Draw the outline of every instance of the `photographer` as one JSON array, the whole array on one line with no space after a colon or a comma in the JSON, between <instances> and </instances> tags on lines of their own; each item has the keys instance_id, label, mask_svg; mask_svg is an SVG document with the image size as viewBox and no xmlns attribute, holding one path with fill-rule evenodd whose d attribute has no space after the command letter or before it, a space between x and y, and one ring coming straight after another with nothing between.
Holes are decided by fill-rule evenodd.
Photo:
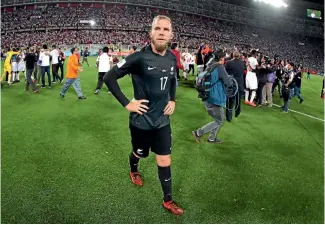
<instances>
[{"instance_id":1,"label":"photographer","mask_svg":"<svg viewBox=\"0 0 325 225\"><path fill-rule=\"evenodd\" d=\"M209 64L208 68L213 68L211 71L211 82L215 84L210 88L208 100L204 101L206 109L208 113L213 119L213 121L194 131L191 131L197 142L200 142L200 138L205 134L210 132L210 135L208 139L208 143L213 143L218 144L223 142L221 140L217 139L217 135L224 121L224 108L226 105L226 101L227 97L225 88L232 86L232 81L228 75L226 71L224 65L223 67L226 54L222 50L218 50L218 51L214 53L214 57L210 64Z\"/></svg>"},{"instance_id":2,"label":"photographer","mask_svg":"<svg viewBox=\"0 0 325 225\"><path fill-rule=\"evenodd\" d=\"M257 102L258 106L262 106L263 98L263 89L267 82L267 68L270 67L270 62L268 58L269 57L263 56L262 57L259 62L260 69L257 69L257 78L258 82L257 95Z\"/></svg>"},{"instance_id":3,"label":"photographer","mask_svg":"<svg viewBox=\"0 0 325 225\"><path fill-rule=\"evenodd\" d=\"M282 94L284 102L284 104L282 108L283 110L283 112L288 113L290 100L291 96L291 91L293 87L294 72L294 63L289 63L287 66L287 70L284 74L282 80L283 85L282 88Z\"/></svg>"},{"instance_id":4,"label":"photographer","mask_svg":"<svg viewBox=\"0 0 325 225\"><path fill-rule=\"evenodd\" d=\"M302 73L302 68L303 67L299 66L298 65L297 72L294 77L293 84L294 93L292 97L293 97L293 98L297 96L299 98L300 102L300 104L304 101L303 97L301 95L300 89L301 89Z\"/></svg>"},{"instance_id":5,"label":"photographer","mask_svg":"<svg viewBox=\"0 0 325 225\"><path fill-rule=\"evenodd\" d=\"M282 94L281 83L282 77L284 73L284 66L285 64L283 60L279 61L278 61L277 65L276 76L277 77L274 83L273 82L272 93L273 96L274 92L274 91L277 86L278 89L278 93L279 91L280 98L282 98Z\"/></svg>"},{"instance_id":6,"label":"photographer","mask_svg":"<svg viewBox=\"0 0 325 225\"><path fill-rule=\"evenodd\" d=\"M235 102L235 117L239 116L241 112L241 102L242 94L244 91L244 70L245 65L244 61L240 59L240 53L237 51L231 54L233 55L233 59L227 62L225 66L227 73L233 75L233 76L236 80L238 84L238 92L235 97L230 97L228 102L227 100L226 118L228 122L231 122L232 118L232 116L233 106Z\"/></svg>"},{"instance_id":7,"label":"photographer","mask_svg":"<svg viewBox=\"0 0 325 225\"><path fill-rule=\"evenodd\" d=\"M263 105L267 103L268 107L272 107L273 103L272 94L272 88L276 78L276 74L277 66L274 64L275 60L271 60L270 63L271 64L267 66L267 81L263 88L262 95L263 95L263 99L262 103Z\"/></svg>"}]
</instances>

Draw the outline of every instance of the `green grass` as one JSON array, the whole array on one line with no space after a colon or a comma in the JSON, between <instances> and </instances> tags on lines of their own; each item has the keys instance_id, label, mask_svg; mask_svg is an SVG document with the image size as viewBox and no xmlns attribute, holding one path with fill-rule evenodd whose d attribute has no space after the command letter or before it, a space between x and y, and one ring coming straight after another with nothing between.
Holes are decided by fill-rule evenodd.
<instances>
[{"instance_id":1,"label":"green grass","mask_svg":"<svg viewBox=\"0 0 325 225\"><path fill-rule=\"evenodd\" d=\"M244 105L240 117L234 119L232 123L225 123L220 132L218 137L225 142L221 145L211 145L207 143L196 144L190 131L211 121L195 91L183 84L177 89L177 103L175 113L172 117L173 142L172 165L174 199L184 207L186 213L180 218L167 213L161 206L162 196L154 155L140 162L140 169L144 175L145 186L141 188L133 187L128 176L129 169L128 158L131 148L128 126L128 112L110 95L103 90L97 97L93 93L97 80L97 73L91 58L92 67L86 67L81 76L82 88L87 100L79 101L72 87L68 92L64 101L58 97L61 85L57 84L51 89L41 89L39 94L25 92L23 82L4 88L1 93L2 119L2 166L1 215L2 223L324 223L324 137L323 122L294 113L282 114L278 108L252 108ZM323 78L313 76L311 81L303 79L302 90L305 101L301 106L296 98L292 102L290 108L324 119L324 103L319 97ZM132 98L131 78L127 76L118 82L128 97ZM275 98L275 103L281 104L281 99Z\"/></svg>"}]
</instances>

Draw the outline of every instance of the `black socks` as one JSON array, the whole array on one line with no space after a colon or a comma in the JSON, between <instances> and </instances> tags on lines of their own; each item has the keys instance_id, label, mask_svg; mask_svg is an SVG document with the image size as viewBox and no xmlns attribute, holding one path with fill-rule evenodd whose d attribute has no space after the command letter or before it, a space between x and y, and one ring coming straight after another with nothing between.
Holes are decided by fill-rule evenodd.
<instances>
[{"instance_id":1,"label":"black socks","mask_svg":"<svg viewBox=\"0 0 325 225\"><path fill-rule=\"evenodd\" d=\"M138 163L140 159L141 158L137 158L133 153L134 152L131 152L130 157L130 164L131 172L138 172Z\"/></svg>"},{"instance_id":2,"label":"black socks","mask_svg":"<svg viewBox=\"0 0 325 225\"><path fill-rule=\"evenodd\" d=\"M171 177L171 170L170 166L166 167L162 167L158 166L158 173L159 177L162 187L164 195L164 201L167 202L172 200L171 190L172 186Z\"/></svg>"}]
</instances>

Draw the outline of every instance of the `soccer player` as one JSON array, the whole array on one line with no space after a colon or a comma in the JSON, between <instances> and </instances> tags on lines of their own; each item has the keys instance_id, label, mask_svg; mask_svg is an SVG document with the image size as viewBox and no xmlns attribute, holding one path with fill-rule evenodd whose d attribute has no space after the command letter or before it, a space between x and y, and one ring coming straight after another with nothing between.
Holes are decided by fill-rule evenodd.
<instances>
[{"instance_id":1,"label":"soccer player","mask_svg":"<svg viewBox=\"0 0 325 225\"><path fill-rule=\"evenodd\" d=\"M8 74L8 83L10 86L11 82L11 76L12 72L11 61L13 55L16 55L20 53L14 49L9 49L9 52L8 50L7 54L4 64L4 68L3 73L1 79L1 83L3 83L6 77L7 72Z\"/></svg>"},{"instance_id":2,"label":"soccer player","mask_svg":"<svg viewBox=\"0 0 325 225\"><path fill-rule=\"evenodd\" d=\"M19 80L18 73L18 66L19 54L21 53L12 55L11 61L12 75L12 82L15 83L20 81L17 81L16 82L18 76L18 80ZM10 80L9 81L9 76L8 79L8 84Z\"/></svg>"},{"instance_id":3,"label":"soccer player","mask_svg":"<svg viewBox=\"0 0 325 225\"><path fill-rule=\"evenodd\" d=\"M176 215L183 215L183 210L173 201L172 194L171 159L170 155L172 147L171 144L172 140L169 116L173 114L175 107L176 81L176 72L177 64L175 55L167 49L169 43L173 36L171 20L167 16L158 15L153 20L150 35L152 43L139 51L130 55L120 62L104 75L104 81L113 95L120 103L124 107L131 113L130 118L130 122L131 140L133 148L129 158L131 171L130 176L132 183L138 186L143 186L143 180L138 170L139 159L148 157L150 148L156 155L156 159L158 167L158 174L161 184L163 192L163 207ZM131 74L134 91L134 99L131 101L122 93L116 80L128 74Z\"/></svg>"},{"instance_id":4,"label":"soccer player","mask_svg":"<svg viewBox=\"0 0 325 225\"><path fill-rule=\"evenodd\" d=\"M103 78L107 71L108 72L113 66L113 60L111 56L107 54L109 50L108 47L104 47L103 49L103 53L99 56L98 62L98 80L95 92L96 95L99 94L100 89L102 88L103 82ZM108 93L110 93L109 90Z\"/></svg>"},{"instance_id":5,"label":"soccer player","mask_svg":"<svg viewBox=\"0 0 325 225\"><path fill-rule=\"evenodd\" d=\"M75 47L71 49L71 51L72 55L68 58L67 68L66 77L66 81L60 92L60 97L63 98L65 97L65 93L72 84L78 96L78 99L86 99L86 97L84 97L81 89L80 80L78 73L83 71L83 69L80 65L78 58L79 50L79 49Z\"/></svg>"},{"instance_id":6,"label":"soccer player","mask_svg":"<svg viewBox=\"0 0 325 225\"><path fill-rule=\"evenodd\" d=\"M252 105L250 106L256 107L256 104L253 102L256 95L256 91L258 87L258 82L256 74L256 70L258 66L258 62L256 58L257 56L257 52L256 50L252 50L251 55L252 56L248 58L247 65L246 85L245 96L245 104ZM251 90L251 97L249 102L249 94Z\"/></svg>"},{"instance_id":7,"label":"soccer player","mask_svg":"<svg viewBox=\"0 0 325 225\"><path fill-rule=\"evenodd\" d=\"M187 74L189 71L189 67L191 59L191 54L189 53L187 48L185 48L185 52L182 54L182 58L184 66L183 75L185 79L186 81L187 79Z\"/></svg>"},{"instance_id":8,"label":"soccer player","mask_svg":"<svg viewBox=\"0 0 325 225\"><path fill-rule=\"evenodd\" d=\"M26 67L25 63L26 65L24 58L25 60L25 52L23 51L21 51L18 58L19 58L18 61L18 72L15 78L16 81L19 82L20 82L20 77L19 79L20 73L20 72L24 73L25 77L26 80L26 75L25 71Z\"/></svg>"}]
</instances>

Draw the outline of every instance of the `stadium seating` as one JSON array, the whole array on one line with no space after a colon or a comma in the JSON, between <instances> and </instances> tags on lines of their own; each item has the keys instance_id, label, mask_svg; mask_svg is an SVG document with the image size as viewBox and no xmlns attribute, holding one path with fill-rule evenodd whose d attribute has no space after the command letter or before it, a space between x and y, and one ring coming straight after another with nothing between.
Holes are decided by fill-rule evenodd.
<instances>
[{"instance_id":1,"label":"stadium seating","mask_svg":"<svg viewBox=\"0 0 325 225\"><path fill-rule=\"evenodd\" d=\"M107 5L104 9L102 4L84 5L76 4L72 6L67 4L59 4L57 5L50 5L18 7L12 11L2 13L1 18L2 42L0 47L5 48L12 46L24 47L33 44L55 44L59 45L66 44L94 44L121 43L129 45L143 45L149 41L148 33L153 16L158 13L167 14L172 18L175 35L174 41L179 42L181 47L188 47L192 49L197 49L201 42L206 42L213 46L232 49L234 45L241 50L247 51L252 48L259 48L261 52L272 57L276 54L283 58L303 63L306 67L323 70L323 39L302 36L242 24L185 14L163 10L158 11L132 6L125 7L120 5ZM93 26L79 22L83 20L92 19L97 23Z\"/></svg>"}]
</instances>

